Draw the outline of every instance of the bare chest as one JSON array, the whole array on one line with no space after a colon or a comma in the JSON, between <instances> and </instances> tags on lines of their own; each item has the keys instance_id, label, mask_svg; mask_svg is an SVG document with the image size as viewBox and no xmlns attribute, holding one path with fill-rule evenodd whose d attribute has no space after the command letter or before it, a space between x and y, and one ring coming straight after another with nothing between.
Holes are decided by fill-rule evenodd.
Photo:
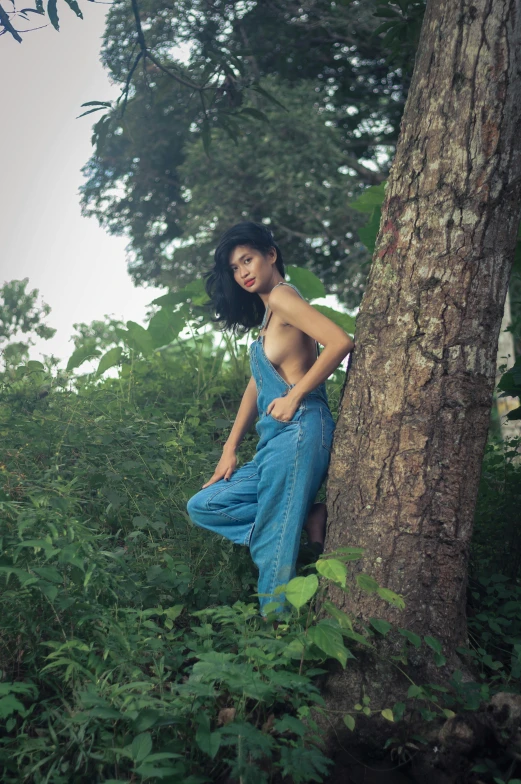
<instances>
[{"instance_id":1,"label":"bare chest","mask_svg":"<svg viewBox=\"0 0 521 784\"><path fill-rule=\"evenodd\" d=\"M274 314L269 322L267 329L263 329L259 334L263 343L264 352L268 360L275 366L277 370L288 383L296 383L309 369L316 359L316 345L314 340L296 327L280 322Z\"/></svg>"}]
</instances>

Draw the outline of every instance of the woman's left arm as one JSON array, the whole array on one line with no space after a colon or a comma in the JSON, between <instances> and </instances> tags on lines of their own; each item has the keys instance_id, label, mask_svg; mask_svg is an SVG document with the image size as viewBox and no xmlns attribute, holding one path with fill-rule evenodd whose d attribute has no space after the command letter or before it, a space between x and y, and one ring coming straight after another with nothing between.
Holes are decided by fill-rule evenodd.
<instances>
[{"instance_id":1,"label":"woman's left arm","mask_svg":"<svg viewBox=\"0 0 521 784\"><path fill-rule=\"evenodd\" d=\"M354 341L340 327L314 308L289 287L279 286L270 293L269 306L283 321L292 325L310 336L324 346L322 351L314 364L293 388L287 393L286 398L294 403L296 408L307 394L328 378L341 362L355 347Z\"/></svg>"}]
</instances>

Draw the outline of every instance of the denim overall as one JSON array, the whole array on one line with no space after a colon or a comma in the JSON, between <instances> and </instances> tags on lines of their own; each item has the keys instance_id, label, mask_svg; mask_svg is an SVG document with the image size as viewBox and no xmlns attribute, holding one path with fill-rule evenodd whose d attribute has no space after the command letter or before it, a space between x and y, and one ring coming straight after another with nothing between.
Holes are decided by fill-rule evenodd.
<instances>
[{"instance_id":1,"label":"denim overall","mask_svg":"<svg viewBox=\"0 0 521 784\"><path fill-rule=\"evenodd\" d=\"M235 543L249 546L252 558L259 570L258 589L261 613L269 602L278 602L280 610L284 602L284 593L274 594L275 589L294 577L301 532L316 495L327 473L335 424L330 411L324 382L305 396L290 421L279 421L265 411L273 399L287 394L294 385L286 382L268 359L264 350L262 334L249 347L251 371L257 385L257 402L259 417L256 428L259 438L254 458L234 472L229 480L222 479L200 491L190 499L187 506L188 514L194 523L224 536Z\"/></svg>"}]
</instances>

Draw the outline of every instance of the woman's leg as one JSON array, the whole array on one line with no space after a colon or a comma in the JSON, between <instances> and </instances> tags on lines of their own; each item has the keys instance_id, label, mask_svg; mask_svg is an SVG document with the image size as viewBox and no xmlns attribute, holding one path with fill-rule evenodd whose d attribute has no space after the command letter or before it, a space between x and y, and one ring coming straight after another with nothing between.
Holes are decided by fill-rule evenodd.
<instances>
[{"instance_id":1,"label":"woman's leg","mask_svg":"<svg viewBox=\"0 0 521 784\"><path fill-rule=\"evenodd\" d=\"M196 494L188 501L187 510L192 522L199 526L213 531L229 539L236 544L247 545L249 541L257 511L257 497L258 473L256 464L252 460L234 472L229 480L222 479L203 489Z\"/></svg>"},{"instance_id":2,"label":"woman's leg","mask_svg":"<svg viewBox=\"0 0 521 784\"><path fill-rule=\"evenodd\" d=\"M317 492L325 477L330 459L330 451L322 444L322 431L319 411L305 411L299 420L288 423L275 423L275 433L256 454L259 475L257 514L250 541L250 548L253 559L259 569L258 593L266 595L259 597L262 612L264 606L273 600L284 602L284 594L273 595L277 587L288 582L294 576L301 532Z\"/></svg>"}]
</instances>

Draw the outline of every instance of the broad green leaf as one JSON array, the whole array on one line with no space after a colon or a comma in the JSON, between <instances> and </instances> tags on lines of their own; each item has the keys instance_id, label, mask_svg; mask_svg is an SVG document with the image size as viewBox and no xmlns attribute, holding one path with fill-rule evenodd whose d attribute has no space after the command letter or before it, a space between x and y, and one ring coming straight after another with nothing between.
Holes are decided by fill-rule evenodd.
<instances>
[{"instance_id":1,"label":"broad green leaf","mask_svg":"<svg viewBox=\"0 0 521 784\"><path fill-rule=\"evenodd\" d=\"M99 363L96 373L98 375L100 375L110 368L119 364L123 351L122 347L116 346L111 349L102 356Z\"/></svg>"},{"instance_id":2,"label":"broad green leaf","mask_svg":"<svg viewBox=\"0 0 521 784\"><path fill-rule=\"evenodd\" d=\"M66 369L68 372L78 367L86 361L99 356L100 352L92 343L78 347L69 358Z\"/></svg>"},{"instance_id":3,"label":"broad green leaf","mask_svg":"<svg viewBox=\"0 0 521 784\"><path fill-rule=\"evenodd\" d=\"M392 627L392 624L382 619L370 618L369 620L372 626L380 633L384 636L389 632Z\"/></svg>"},{"instance_id":4,"label":"broad green leaf","mask_svg":"<svg viewBox=\"0 0 521 784\"><path fill-rule=\"evenodd\" d=\"M437 653L441 655L442 653L442 647L440 642L436 639L431 636L424 636L424 640L427 645L433 650Z\"/></svg>"},{"instance_id":5,"label":"broad green leaf","mask_svg":"<svg viewBox=\"0 0 521 784\"><path fill-rule=\"evenodd\" d=\"M399 627L398 632L403 636L413 645L418 649L421 645L421 639L418 635L413 632Z\"/></svg>"},{"instance_id":6,"label":"broad green leaf","mask_svg":"<svg viewBox=\"0 0 521 784\"><path fill-rule=\"evenodd\" d=\"M316 575L312 574L305 577L295 577L288 583L285 589L286 598L292 605L298 609L308 602L316 592L318 588L318 579Z\"/></svg>"},{"instance_id":7,"label":"broad green leaf","mask_svg":"<svg viewBox=\"0 0 521 784\"><path fill-rule=\"evenodd\" d=\"M369 575L361 573L356 576L356 581L359 587L363 590L369 593L374 593L378 590L379 586L376 580Z\"/></svg>"},{"instance_id":8,"label":"broad green leaf","mask_svg":"<svg viewBox=\"0 0 521 784\"><path fill-rule=\"evenodd\" d=\"M341 547L331 552L325 554L320 558L333 557L338 558L345 561L352 560L360 559L365 551L364 548L358 547L349 547Z\"/></svg>"},{"instance_id":9,"label":"broad green leaf","mask_svg":"<svg viewBox=\"0 0 521 784\"><path fill-rule=\"evenodd\" d=\"M0 698L0 719L3 719L15 712L22 713L20 714L25 715L25 708L23 704L11 694L7 695L7 696Z\"/></svg>"},{"instance_id":10,"label":"broad green leaf","mask_svg":"<svg viewBox=\"0 0 521 784\"><path fill-rule=\"evenodd\" d=\"M189 300L195 304L201 304L205 297L207 297L203 279L199 278L191 282L177 292L170 292L153 300L151 304L172 308Z\"/></svg>"},{"instance_id":11,"label":"broad green leaf","mask_svg":"<svg viewBox=\"0 0 521 784\"><path fill-rule=\"evenodd\" d=\"M381 712L382 717L386 719L391 722L394 722L394 718L393 711L390 709L383 709Z\"/></svg>"},{"instance_id":12,"label":"broad green leaf","mask_svg":"<svg viewBox=\"0 0 521 784\"><path fill-rule=\"evenodd\" d=\"M195 737L196 742L201 750L213 759L216 755L219 749L221 740L221 736L219 732L210 732L209 726L203 723L199 725Z\"/></svg>"},{"instance_id":13,"label":"broad green leaf","mask_svg":"<svg viewBox=\"0 0 521 784\"><path fill-rule=\"evenodd\" d=\"M385 192L386 180L378 185L366 188L362 194L355 200L347 205L358 212L367 213L373 213L374 207L379 207L383 204L385 197Z\"/></svg>"},{"instance_id":14,"label":"broad green leaf","mask_svg":"<svg viewBox=\"0 0 521 784\"><path fill-rule=\"evenodd\" d=\"M277 732L281 733L289 731L297 735L304 736L306 732L306 727L304 723L295 717L288 714L286 714L274 723L274 728Z\"/></svg>"},{"instance_id":15,"label":"broad green leaf","mask_svg":"<svg viewBox=\"0 0 521 784\"><path fill-rule=\"evenodd\" d=\"M336 310L327 306L321 305L313 305L313 307L343 329L348 334L352 336L355 334L355 330L356 318L345 313Z\"/></svg>"},{"instance_id":16,"label":"broad green leaf","mask_svg":"<svg viewBox=\"0 0 521 784\"><path fill-rule=\"evenodd\" d=\"M152 739L150 733L144 732L138 735L133 739L131 747L132 759L137 762L140 762L146 758L152 749Z\"/></svg>"},{"instance_id":17,"label":"broad green leaf","mask_svg":"<svg viewBox=\"0 0 521 784\"><path fill-rule=\"evenodd\" d=\"M63 582L63 577L58 570L54 567L47 566L45 567L33 567L33 571L41 577L46 580L60 584L64 583Z\"/></svg>"},{"instance_id":18,"label":"broad green leaf","mask_svg":"<svg viewBox=\"0 0 521 784\"><path fill-rule=\"evenodd\" d=\"M316 626L313 626L308 629L308 639L327 655L339 661L344 668L347 662L348 652L344 645L341 632L336 630L331 626L320 623Z\"/></svg>"},{"instance_id":19,"label":"broad green leaf","mask_svg":"<svg viewBox=\"0 0 521 784\"><path fill-rule=\"evenodd\" d=\"M47 11L51 23L56 30L59 30L59 20L57 10L57 0L48 0Z\"/></svg>"},{"instance_id":20,"label":"broad green leaf","mask_svg":"<svg viewBox=\"0 0 521 784\"><path fill-rule=\"evenodd\" d=\"M342 586L346 586L347 570L345 564L338 560L334 559L319 560L316 563L317 572L326 578Z\"/></svg>"},{"instance_id":21,"label":"broad green leaf","mask_svg":"<svg viewBox=\"0 0 521 784\"><path fill-rule=\"evenodd\" d=\"M30 371L32 372L37 371L45 371L45 367L44 366L41 362L33 360L31 360L26 363L26 368Z\"/></svg>"},{"instance_id":22,"label":"broad green leaf","mask_svg":"<svg viewBox=\"0 0 521 784\"><path fill-rule=\"evenodd\" d=\"M369 221L365 226L358 228L358 234L361 241L372 254L375 250L376 240L379 230L381 218L381 211L380 207L376 207Z\"/></svg>"},{"instance_id":23,"label":"broad green leaf","mask_svg":"<svg viewBox=\"0 0 521 784\"><path fill-rule=\"evenodd\" d=\"M333 603L328 600L323 602L323 608L337 621L340 627L352 630L352 623L350 618L342 611L336 607Z\"/></svg>"},{"instance_id":24,"label":"broad green leaf","mask_svg":"<svg viewBox=\"0 0 521 784\"><path fill-rule=\"evenodd\" d=\"M407 692L407 697L410 698L414 698L424 694L423 689L422 687L415 684L412 684L409 688Z\"/></svg>"},{"instance_id":25,"label":"broad green leaf","mask_svg":"<svg viewBox=\"0 0 521 784\"><path fill-rule=\"evenodd\" d=\"M167 308L161 308L152 318L149 323L147 330L151 337L153 347L156 348L167 345L175 339L186 326L186 322L182 315Z\"/></svg>"},{"instance_id":26,"label":"broad green leaf","mask_svg":"<svg viewBox=\"0 0 521 784\"><path fill-rule=\"evenodd\" d=\"M343 717L343 720L348 729L352 731L355 729L355 721L354 717L349 714L348 714Z\"/></svg>"},{"instance_id":27,"label":"broad green leaf","mask_svg":"<svg viewBox=\"0 0 521 784\"><path fill-rule=\"evenodd\" d=\"M343 632L344 636L345 636L358 642L361 644L372 648L373 646L371 642L365 637L357 632L346 628Z\"/></svg>"},{"instance_id":28,"label":"broad green leaf","mask_svg":"<svg viewBox=\"0 0 521 784\"><path fill-rule=\"evenodd\" d=\"M381 598L393 606L399 609L403 609L405 607L405 603L402 596L386 588L378 587L377 592L380 597Z\"/></svg>"},{"instance_id":29,"label":"broad green leaf","mask_svg":"<svg viewBox=\"0 0 521 784\"><path fill-rule=\"evenodd\" d=\"M324 285L316 275L308 269L294 265L287 265L285 268L288 279L299 291L306 299L314 299L326 296Z\"/></svg>"},{"instance_id":30,"label":"broad green leaf","mask_svg":"<svg viewBox=\"0 0 521 784\"><path fill-rule=\"evenodd\" d=\"M146 357L152 354L154 349L152 337L146 329L134 321L127 321L126 325L128 330L130 339L134 345L132 347L137 349Z\"/></svg>"},{"instance_id":31,"label":"broad green leaf","mask_svg":"<svg viewBox=\"0 0 521 784\"><path fill-rule=\"evenodd\" d=\"M434 659L436 666L440 667L445 665L446 663L446 657L443 655L436 652L435 651L434 658Z\"/></svg>"}]
</instances>

